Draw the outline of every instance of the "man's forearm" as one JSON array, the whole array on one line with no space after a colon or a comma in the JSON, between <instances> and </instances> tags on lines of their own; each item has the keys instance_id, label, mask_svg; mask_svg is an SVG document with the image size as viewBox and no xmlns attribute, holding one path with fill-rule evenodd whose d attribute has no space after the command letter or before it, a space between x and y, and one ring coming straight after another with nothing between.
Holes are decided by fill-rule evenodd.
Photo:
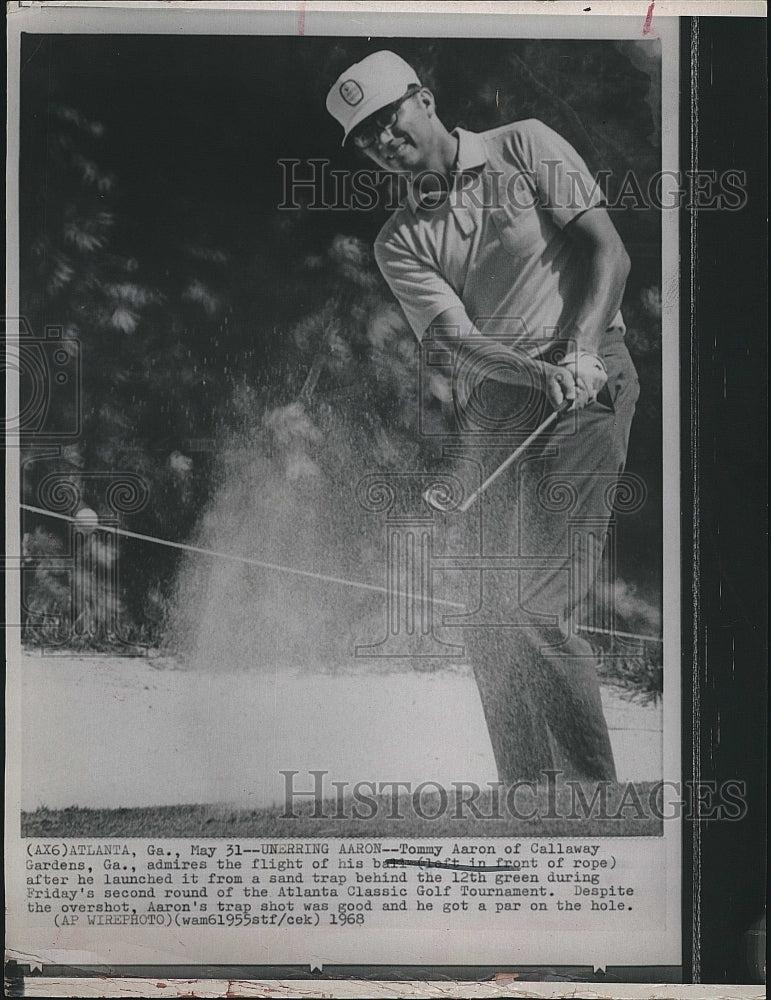
<instances>
[{"instance_id":1,"label":"man's forearm","mask_svg":"<svg viewBox=\"0 0 771 1000\"><path fill-rule=\"evenodd\" d=\"M577 394L572 373L567 370L531 357L522 351L486 338L474 325L463 308L457 307L445 311L432 323L427 332L431 338L457 351L453 380L453 395L464 406L472 390L487 379L504 382L513 386L543 389L555 409L566 400L576 400ZM469 367L463 378L458 377L464 359Z\"/></svg>"},{"instance_id":2,"label":"man's forearm","mask_svg":"<svg viewBox=\"0 0 771 1000\"><path fill-rule=\"evenodd\" d=\"M586 284L586 294L580 307L566 333L566 339L575 343L575 349L597 353L603 334L620 308L630 267L629 258L622 246L614 249L598 248L590 255Z\"/></svg>"},{"instance_id":3,"label":"man's forearm","mask_svg":"<svg viewBox=\"0 0 771 1000\"><path fill-rule=\"evenodd\" d=\"M442 343L456 352L456 370L464 358L469 358L480 373L484 372L486 377L513 385L529 384L541 378L541 366L524 352L484 336L472 322L464 310L452 309L442 314L429 327L429 336L436 342Z\"/></svg>"},{"instance_id":4,"label":"man's forearm","mask_svg":"<svg viewBox=\"0 0 771 1000\"><path fill-rule=\"evenodd\" d=\"M605 209L598 207L582 214L569 225L566 232L586 261L583 297L570 325L563 332L564 338L573 342L576 350L597 354L603 334L620 308L630 268L630 259L622 242Z\"/></svg>"}]
</instances>

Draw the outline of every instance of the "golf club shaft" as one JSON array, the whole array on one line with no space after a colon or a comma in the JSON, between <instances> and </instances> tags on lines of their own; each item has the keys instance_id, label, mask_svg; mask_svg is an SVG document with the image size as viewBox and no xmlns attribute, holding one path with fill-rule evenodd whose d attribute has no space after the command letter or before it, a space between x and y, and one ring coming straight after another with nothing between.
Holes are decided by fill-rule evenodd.
<instances>
[{"instance_id":1,"label":"golf club shaft","mask_svg":"<svg viewBox=\"0 0 771 1000\"><path fill-rule=\"evenodd\" d=\"M460 512L465 513L479 497L526 449L572 405L573 400L563 400L559 407L550 414L508 457L459 507Z\"/></svg>"}]
</instances>

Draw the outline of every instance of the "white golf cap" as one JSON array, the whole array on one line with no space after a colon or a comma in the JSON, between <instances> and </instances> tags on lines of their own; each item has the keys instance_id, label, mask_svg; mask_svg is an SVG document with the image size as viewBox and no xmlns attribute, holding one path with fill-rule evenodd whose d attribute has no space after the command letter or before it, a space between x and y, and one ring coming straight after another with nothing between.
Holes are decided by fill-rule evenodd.
<instances>
[{"instance_id":1,"label":"white golf cap","mask_svg":"<svg viewBox=\"0 0 771 1000\"><path fill-rule=\"evenodd\" d=\"M343 145L356 126L377 111L402 97L412 85L421 86L420 81L411 66L395 53L383 50L372 54L347 69L332 86L326 101L327 110L337 119L344 129Z\"/></svg>"}]
</instances>

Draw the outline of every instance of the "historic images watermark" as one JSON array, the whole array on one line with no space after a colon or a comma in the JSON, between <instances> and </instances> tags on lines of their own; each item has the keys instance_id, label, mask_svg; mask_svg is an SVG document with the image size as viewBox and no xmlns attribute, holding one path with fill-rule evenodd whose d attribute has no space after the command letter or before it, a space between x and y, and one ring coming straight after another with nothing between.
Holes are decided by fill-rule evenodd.
<instances>
[{"instance_id":1,"label":"historic images watermark","mask_svg":"<svg viewBox=\"0 0 771 1000\"><path fill-rule=\"evenodd\" d=\"M82 427L82 355L80 340L56 324L47 324L41 336L35 333L26 317L3 317L3 366L7 376L13 373L18 383L18 403L14 412L6 412L3 422L7 443L12 446L16 434L20 443L40 445L77 439Z\"/></svg>"},{"instance_id":2,"label":"historic images watermark","mask_svg":"<svg viewBox=\"0 0 771 1000\"><path fill-rule=\"evenodd\" d=\"M378 208L391 213L407 204L409 191L421 208L429 211L441 208L448 198L452 207L525 210L540 206L580 211L597 203L598 194L608 210L677 210L734 212L747 207L747 172L736 168L720 171L709 169L687 170L661 170L642 180L632 169L620 177L606 169L597 171L593 185L589 186L584 175L573 168L566 168L557 160L544 161L540 175L525 171L515 171L508 175L491 169L463 174L463 182L451 186L443 173L429 170L421 171L412 176L397 175L370 168L351 170L333 168L331 160L324 158L285 158L277 161L281 171L281 199L277 206L281 210L350 211L371 211Z\"/></svg>"},{"instance_id":3,"label":"historic images watermark","mask_svg":"<svg viewBox=\"0 0 771 1000\"><path fill-rule=\"evenodd\" d=\"M21 503L25 515L21 562L22 589L21 612L23 635L43 655L78 649L80 655L97 654L106 643L113 655L144 655L149 646L130 636L122 617L120 570L120 538L124 516L140 512L149 502L150 488L145 478L135 472L67 470L55 470L59 456L30 454L22 462L22 480L26 495L31 490L33 503ZM36 517L41 517L54 544L43 542L31 525Z\"/></svg>"},{"instance_id":4,"label":"historic images watermark","mask_svg":"<svg viewBox=\"0 0 771 1000\"><path fill-rule=\"evenodd\" d=\"M23 525L20 566L22 585L20 614L24 637L45 654L71 649L73 644L84 654L92 642L107 642L115 654L135 655L145 651L145 646L129 639L121 623L119 535L123 516L141 511L149 503L150 489L145 478L133 471L85 470L77 456L76 442L82 437L84 392L81 340L62 324L47 324L41 335L35 333L27 317L4 317L5 344L3 361L6 374L14 374L19 395L7 412L4 423L8 442L20 445ZM43 517L47 541L41 535L34 517Z\"/></svg>"},{"instance_id":5,"label":"historic images watermark","mask_svg":"<svg viewBox=\"0 0 771 1000\"><path fill-rule=\"evenodd\" d=\"M503 617L489 585L494 578L512 594L520 593L536 571L545 572L554 566L554 558L536 558L527 545L529 533L522 505L516 509L520 521L516 546L503 552L481 550L480 531L485 491L500 474L516 477L518 493L523 490L527 455L545 449L569 448L576 429L576 412L556 412L545 405L540 356L548 344L550 362L560 363L575 347L570 341L554 341L556 330L543 330L541 341L533 336L521 317L476 317L472 326L493 336L467 336L458 327L432 328L419 347L418 431L452 456L465 447L465 471L454 465L442 471L376 472L362 477L356 487L356 499L365 510L384 519L386 563L385 636L377 643L355 646L356 657L463 657L464 646L437 632L438 626L455 630L453 637L462 641L465 627L524 629L536 622L555 626L548 654L560 658L566 634L593 631L616 635L617 517L635 514L645 506L649 492L644 478L632 472L602 473L590 468L544 474L528 487L532 502L548 516L567 521L568 547L561 561L564 604L582 610L572 621L546 620L515 601ZM609 521L602 529L601 571L588 596L582 597L582 566L575 554L591 550L598 534L598 521L581 511L580 490L589 479L602 494ZM436 540L454 524L477 539L469 549L447 552ZM643 657L645 652L639 640L618 635L610 657ZM460 603L434 584L439 579L461 581L471 589ZM489 385L504 385L506 406L489 405ZM437 397L441 399L446 418L437 424L432 412ZM612 405L610 395L601 405Z\"/></svg>"},{"instance_id":6,"label":"historic images watermark","mask_svg":"<svg viewBox=\"0 0 771 1000\"><path fill-rule=\"evenodd\" d=\"M644 785L632 782L595 781L588 783L564 777L560 770L543 770L541 781L523 780L508 784L497 782L450 781L449 786L429 779L416 785L408 780L335 780L327 770L308 770L306 775L295 769L279 770L284 782L284 810L281 819L344 820L371 821L381 819L396 821L415 817L427 821L467 820L506 821L562 820L581 822L588 820L626 821L643 819L701 821L711 820L740 821L747 813L746 783L735 779L718 784L713 781L657 781Z\"/></svg>"}]
</instances>

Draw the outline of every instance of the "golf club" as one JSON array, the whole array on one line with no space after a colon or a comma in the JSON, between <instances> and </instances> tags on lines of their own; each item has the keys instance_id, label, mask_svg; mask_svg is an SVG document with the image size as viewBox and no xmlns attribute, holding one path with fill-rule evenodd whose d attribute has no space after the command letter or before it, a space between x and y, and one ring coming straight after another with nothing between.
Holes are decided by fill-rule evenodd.
<instances>
[{"instance_id":1,"label":"golf club","mask_svg":"<svg viewBox=\"0 0 771 1000\"><path fill-rule=\"evenodd\" d=\"M569 409L573 401L566 399L527 437L473 493L468 496L458 508L461 513L465 513L498 477L517 460L530 445L546 430L559 419L561 415ZM433 506L437 506L433 502L428 490L425 496L426 502Z\"/></svg>"}]
</instances>

